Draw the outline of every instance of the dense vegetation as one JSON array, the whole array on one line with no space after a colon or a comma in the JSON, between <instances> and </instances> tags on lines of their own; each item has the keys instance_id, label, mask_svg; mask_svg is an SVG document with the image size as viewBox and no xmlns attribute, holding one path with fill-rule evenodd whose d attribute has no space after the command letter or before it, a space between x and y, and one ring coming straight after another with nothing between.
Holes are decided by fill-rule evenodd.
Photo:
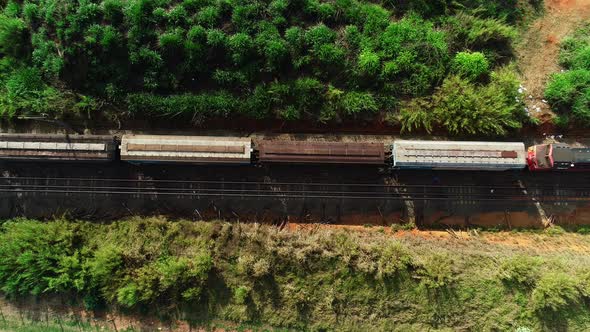
<instances>
[{"instance_id":1,"label":"dense vegetation","mask_svg":"<svg viewBox=\"0 0 590 332\"><path fill-rule=\"evenodd\" d=\"M156 314L165 319L173 317L202 323L214 319L314 330L418 330L437 329L533 331L543 328L550 330L587 330L590 325L590 260L584 249L590 244L587 235L550 233L526 235L530 248L485 241L481 234L475 234L469 239L406 237L395 238L377 230L369 233L343 231L283 232L274 227L235 224L133 219L109 224L58 221L45 223L25 220L5 221L0 229L0 290L9 297L28 295L57 294L81 301L89 310L109 306L113 309ZM578 241L569 248L566 244L568 239Z\"/></svg>"},{"instance_id":2,"label":"dense vegetation","mask_svg":"<svg viewBox=\"0 0 590 332\"><path fill-rule=\"evenodd\" d=\"M449 0L385 1L378 4L356 0L321 1L317 0L79 0L3 0L0 18L0 113L9 118L21 114L47 114L51 116L107 114L116 119L166 117L183 117L198 123L208 118L241 117L256 119L305 120L315 122L373 119L379 114L387 114L387 120L408 129L441 127L452 133L502 134L521 125L526 119L517 91L518 83L512 67L505 67L513 59L511 44L516 35L515 27L525 12L539 5L538 0Z\"/></svg>"},{"instance_id":3,"label":"dense vegetation","mask_svg":"<svg viewBox=\"0 0 590 332\"><path fill-rule=\"evenodd\" d=\"M566 70L554 74L547 85L545 93L546 97L551 104L560 114L557 123L563 126L567 126L571 121L578 125L586 126L590 126L590 25L586 25L578 30L572 35L564 39L561 44L561 48L559 58L560 63Z\"/></svg>"}]
</instances>

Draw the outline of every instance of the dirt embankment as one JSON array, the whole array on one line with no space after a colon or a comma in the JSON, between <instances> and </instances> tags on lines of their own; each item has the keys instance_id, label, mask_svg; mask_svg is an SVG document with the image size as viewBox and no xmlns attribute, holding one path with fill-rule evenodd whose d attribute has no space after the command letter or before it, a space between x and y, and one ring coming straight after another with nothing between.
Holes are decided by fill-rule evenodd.
<instances>
[{"instance_id":1,"label":"dirt embankment","mask_svg":"<svg viewBox=\"0 0 590 332\"><path fill-rule=\"evenodd\" d=\"M526 96L526 104L532 115L544 122L550 121L555 115L551 110L549 106L543 99L545 86L551 74L561 70L558 62L559 46L561 41L578 27L584 21L590 18L590 0L545 0L545 14L532 22L529 28L516 48Z\"/></svg>"}]
</instances>

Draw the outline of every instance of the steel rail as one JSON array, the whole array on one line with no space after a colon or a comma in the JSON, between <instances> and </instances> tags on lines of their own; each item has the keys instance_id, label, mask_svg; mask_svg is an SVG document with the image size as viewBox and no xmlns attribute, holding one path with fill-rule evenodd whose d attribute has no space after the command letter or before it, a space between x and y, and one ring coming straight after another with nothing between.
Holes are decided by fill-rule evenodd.
<instances>
[{"instance_id":1,"label":"steel rail","mask_svg":"<svg viewBox=\"0 0 590 332\"><path fill-rule=\"evenodd\" d=\"M0 193L26 193L31 192L45 194L53 193L60 194L95 194L118 195L128 195L132 196L136 195L171 196L201 196L224 197L272 198L303 198L308 199L312 198L319 199L378 199L400 201L449 201L449 199L444 197L411 197L389 196L373 196L369 197L361 196L345 196L323 195L284 195L279 193L267 194L263 194L201 193L165 192L111 191L73 190L46 190L42 192L35 190L26 189L22 190L16 189L2 189ZM522 197L499 198L463 198L459 201L487 202L492 201L512 202L517 201L525 201L523 198L531 202L545 202L574 203L590 201L590 199L570 199L566 200L560 199L554 199Z\"/></svg>"},{"instance_id":2,"label":"steel rail","mask_svg":"<svg viewBox=\"0 0 590 332\"><path fill-rule=\"evenodd\" d=\"M0 181L5 180L23 180L68 181L89 181L116 182L165 183L220 184L267 185L296 185L319 186L348 186L395 188L476 188L503 189L509 189L522 190L523 188L517 185L512 186L504 185L497 186L491 185L441 185L423 184L395 185L368 183L343 183L291 182L261 182L249 181L195 180L174 180L152 179L107 179L98 177L96 178L78 178L56 177L52 178L36 177L0 177ZM547 189L578 190L590 190L590 187L570 187L562 188L554 186L535 186L526 188L531 189Z\"/></svg>"},{"instance_id":3,"label":"steel rail","mask_svg":"<svg viewBox=\"0 0 590 332\"><path fill-rule=\"evenodd\" d=\"M403 195L408 196L427 195L430 197L452 197L470 199L481 196L508 197L521 197L540 196L533 194L525 194L521 189L514 193L499 193L495 192L494 194L477 192L449 192L445 193L427 192L406 192L400 193L375 191L377 192L365 191L331 191L319 190L315 191L297 190L281 190L277 191L258 189L206 188L182 188L178 187L172 188L134 187L94 186L58 185L13 184L0 185L0 191L2 188L13 189L35 189L42 193L50 189L62 189L71 190L75 189L100 190L126 190L136 192L146 191L150 190L154 192L167 191L200 193L204 192L237 193L256 193L267 192L285 194L294 194L299 193L306 197L309 194L340 195L345 198L348 195L365 195L369 197L373 197L377 195L390 194L393 196ZM559 197L579 197L577 196L558 194L544 196ZM587 197L590 198L590 192Z\"/></svg>"}]
</instances>

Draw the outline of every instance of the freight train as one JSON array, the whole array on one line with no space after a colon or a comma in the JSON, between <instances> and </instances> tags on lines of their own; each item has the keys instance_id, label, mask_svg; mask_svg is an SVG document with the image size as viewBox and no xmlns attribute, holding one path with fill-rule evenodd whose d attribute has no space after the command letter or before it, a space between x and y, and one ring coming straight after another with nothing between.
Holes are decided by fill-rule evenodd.
<instances>
[{"instance_id":1,"label":"freight train","mask_svg":"<svg viewBox=\"0 0 590 332\"><path fill-rule=\"evenodd\" d=\"M590 148L576 148L563 144L546 144L531 146L527 150L522 142L425 141L421 140L395 140L390 143L358 142L326 142L275 140L232 137L177 136L163 135L124 135L119 138L115 136L72 135L0 134L0 160L11 161L113 162L119 160L136 164L151 163L228 164L269 164L278 163L301 164L358 164L381 165L394 169L482 170L491 171L520 170L528 169L532 171L567 170L590 170Z\"/></svg>"}]
</instances>

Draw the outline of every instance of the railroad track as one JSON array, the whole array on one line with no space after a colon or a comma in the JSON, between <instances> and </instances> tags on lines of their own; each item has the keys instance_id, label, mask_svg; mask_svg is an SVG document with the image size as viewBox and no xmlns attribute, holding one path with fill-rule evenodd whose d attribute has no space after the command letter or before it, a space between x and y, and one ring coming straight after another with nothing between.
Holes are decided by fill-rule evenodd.
<instances>
[{"instance_id":1,"label":"railroad track","mask_svg":"<svg viewBox=\"0 0 590 332\"><path fill-rule=\"evenodd\" d=\"M0 193L11 195L94 195L138 197L172 197L197 199L205 197L263 199L325 199L415 201L485 202L529 202L533 200L546 203L565 203L590 202L590 186L560 187L542 185L524 189L519 184L498 186L480 185L392 185L373 183L320 183L241 181L222 181L138 179L45 177L0 177Z\"/></svg>"}]
</instances>

